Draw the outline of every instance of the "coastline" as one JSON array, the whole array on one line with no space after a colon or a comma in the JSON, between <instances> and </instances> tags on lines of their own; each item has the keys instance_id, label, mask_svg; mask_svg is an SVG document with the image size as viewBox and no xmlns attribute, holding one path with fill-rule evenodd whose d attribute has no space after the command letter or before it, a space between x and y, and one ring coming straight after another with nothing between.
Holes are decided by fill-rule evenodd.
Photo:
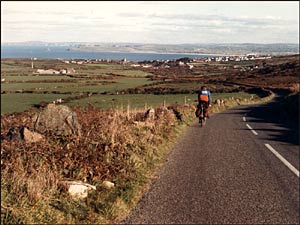
<instances>
[{"instance_id":1,"label":"coastline","mask_svg":"<svg viewBox=\"0 0 300 225\"><path fill-rule=\"evenodd\" d=\"M235 55L238 56L242 54L228 54L210 53L197 53L173 52L166 52L148 51L115 51L117 50L102 51L86 49L87 50L81 49L71 49L68 51L75 52L87 52L102 53L111 53L109 52L116 53L120 53L145 54L161 54L178 55L191 55L208 56L231 56Z\"/></svg>"}]
</instances>

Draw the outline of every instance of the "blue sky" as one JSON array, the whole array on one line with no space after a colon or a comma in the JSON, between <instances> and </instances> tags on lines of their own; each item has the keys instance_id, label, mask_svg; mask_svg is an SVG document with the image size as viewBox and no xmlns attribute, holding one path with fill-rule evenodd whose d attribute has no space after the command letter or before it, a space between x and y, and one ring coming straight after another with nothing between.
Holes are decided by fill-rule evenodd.
<instances>
[{"instance_id":1,"label":"blue sky","mask_svg":"<svg viewBox=\"0 0 300 225\"><path fill-rule=\"evenodd\" d=\"M299 43L299 1L231 1L190 1L124 1L67 1L1 1L1 42L37 41L58 42L117 42L173 44L190 43Z\"/></svg>"}]
</instances>

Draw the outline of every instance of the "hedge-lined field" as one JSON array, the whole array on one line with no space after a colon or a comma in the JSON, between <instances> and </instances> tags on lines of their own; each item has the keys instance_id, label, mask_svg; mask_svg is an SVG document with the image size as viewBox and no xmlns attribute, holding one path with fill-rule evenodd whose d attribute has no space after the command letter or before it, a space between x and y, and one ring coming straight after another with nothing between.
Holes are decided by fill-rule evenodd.
<instances>
[{"instance_id":1,"label":"hedge-lined field","mask_svg":"<svg viewBox=\"0 0 300 225\"><path fill-rule=\"evenodd\" d=\"M91 105L101 109L121 109L121 108L125 109L129 106L130 109L139 109L147 107L155 107L160 106L164 104L168 105L173 104L183 104L187 103L188 104L195 103L197 100L197 94L167 94L163 95L147 94L125 94L123 95L94 95L90 97L85 98L71 101L66 105L73 106L81 106L85 107ZM244 92L237 92L235 93L213 93L212 96L213 101L217 99L227 99L232 97L237 98L247 98L256 97L256 95L249 94Z\"/></svg>"},{"instance_id":2,"label":"hedge-lined field","mask_svg":"<svg viewBox=\"0 0 300 225\"><path fill-rule=\"evenodd\" d=\"M191 80L164 82L151 79L151 73L132 68L129 65L100 63L94 64L66 64L59 60L38 60L34 61L34 68L31 68L32 64L30 59L1 59L1 79L5 79L1 81L1 114L17 112L21 112L28 109L41 102L51 102L60 98L64 100L68 99L67 104L71 106L86 106L91 104L101 109L108 109L116 107L127 107L128 103L133 108L141 108L147 106L156 106L164 103L169 104L183 103L196 100L196 92L203 83ZM232 87L225 86L221 84L212 84L206 83L212 91L214 99L232 97L247 98L252 96L242 93ZM35 74L38 68L59 70L69 68L73 68L77 71L73 74L55 74L51 75L41 74L39 75ZM231 93L218 96L218 92L233 92ZM69 96L80 96L80 98L74 98L70 99Z\"/></svg>"}]
</instances>

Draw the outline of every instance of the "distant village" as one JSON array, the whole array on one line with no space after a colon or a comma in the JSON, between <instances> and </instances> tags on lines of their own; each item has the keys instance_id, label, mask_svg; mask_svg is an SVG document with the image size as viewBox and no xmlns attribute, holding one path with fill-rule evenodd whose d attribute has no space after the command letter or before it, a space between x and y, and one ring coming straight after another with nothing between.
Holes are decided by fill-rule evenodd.
<instances>
[{"instance_id":1,"label":"distant village","mask_svg":"<svg viewBox=\"0 0 300 225\"><path fill-rule=\"evenodd\" d=\"M210 57L206 59L205 58L205 62L220 62L237 61L235 62L244 61L254 60L263 59L271 59L271 56L269 55L265 56L261 56L257 54L249 54L245 56L224 56L214 57Z\"/></svg>"},{"instance_id":2,"label":"distant village","mask_svg":"<svg viewBox=\"0 0 300 225\"><path fill-rule=\"evenodd\" d=\"M243 56L216 56L201 58L192 58L186 57L178 59L170 60L148 60L136 62L129 61L125 58L121 60L103 59L86 59L68 60L64 60L60 59L63 63L71 65L75 64L79 65L86 64L109 63L127 65L134 68L150 68L155 69L177 67L186 67L192 70L194 66L193 63L202 62L210 63L213 62L237 62L253 60L264 59L270 59L272 56L268 55L248 54ZM77 71L73 68L65 68L60 70L48 69L37 69L33 74L73 74ZM235 65L234 68L237 69L245 70L245 68L241 68L239 65ZM258 66L253 67L248 69L258 68ZM33 67L33 61L32 63L32 69ZM33 59L36 60L36 58Z\"/></svg>"}]
</instances>

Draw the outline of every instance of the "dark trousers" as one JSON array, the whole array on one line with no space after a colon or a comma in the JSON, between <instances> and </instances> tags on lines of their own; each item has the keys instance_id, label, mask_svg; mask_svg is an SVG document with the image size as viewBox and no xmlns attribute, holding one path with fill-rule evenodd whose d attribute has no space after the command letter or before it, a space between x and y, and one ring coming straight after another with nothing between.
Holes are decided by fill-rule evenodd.
<instances>
[{"instance_id":1,"label":"dark trousers","mask_svg":"<svg viewBox=\"0 0 300 225\"><path fill-rule=\"evenodd\" d=\"M200 108L201 106L202 105L203 105L204 113L205 117L209 117L208 106L209 106L208 102L201 101L199 102L197 107ZM201 113L202 115L202 112Z\"/></svg>"}]
</instances>

